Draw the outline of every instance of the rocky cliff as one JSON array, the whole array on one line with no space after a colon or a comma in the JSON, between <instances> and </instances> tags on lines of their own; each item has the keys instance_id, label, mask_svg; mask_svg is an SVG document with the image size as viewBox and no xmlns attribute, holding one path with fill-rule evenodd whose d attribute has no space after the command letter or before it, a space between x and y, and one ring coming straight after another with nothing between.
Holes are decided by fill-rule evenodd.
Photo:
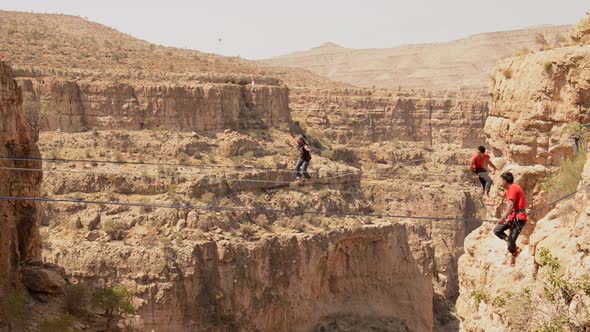
<instances>
[{"instance_id":1,"label":"rocky cliff","mask_svg":"<svg viewBox=\"0 0 590 332\"><path fill-rule=\"evenodd\" d=\"M483 225L465 239L466 252L459 260L460 295L457 305L458 314L462 317L462 324L466 331L510 331L537 330L543 326L578 331L588 324L590 296L584 283L590 269L590 259L588 247L590 233L588 192L584 189L590 179L590 163L580 158L586 164L578 188L583 189L570 199L534 215L518 241L523 250L514 269L507 265L505 243L492 234L493 224ZM532 210L547 203L547 195L542 189L547 175L564 167L564 161L572 156L572 148L565 128L573 122L586 123L590 121L590 48L586 46L574 46L506 60L499 63L493 74L492 105L485 129L498 165L516 174L516 182L524 187ZM567 179L572 182L578 174L569 174ZM566 184L557 182L556 191Z\"/></svg>"},{"instance_id":2,"label":"rocky cliff","mask_svg":"<svg viewBox=\"0 0 590 332\"><path fill-rule=\"evenodd\" d=\"M55 79L48 75L35 78L19 77L19 83L27 97L26 102L39 112L39 126L41 130L59 130L72 132L88 130L92 128L137 130L142 129L169 129L185 131L212 131L226 129L252 129L272 127L287 126L290 121L288 105L288 90L285 86L260 84L254 93L249 86L227 83L196 83L176 84L136 82L117 82L114 78L108 81Z\"/></svg>"},{"instance_id":3,"label":"rocky cliff","mask_svg":"<svg viewBox=\"0 0 590 332\"><path fill-rule=\"evenodd\" d=\"M393 140L426 142L432 145L445 144L456 144L463 147L476 147L484 140L483 128L488 111L487 102L483 99L456 96L450 97L437 97L415 94L406 94L381 90L373 91L366 89L315 89L293 88L290 98L293 119L299 121L302 125L320 130L332 142L352 146L374 142Z\"/></svg>"},{"instance_id":4,"label":"rocky cliff","mask_svg":"<svg viewBox=\"0 0 590 332\"><path fill-rule=\"evenodd\" d=\"M343 229L313 235L295 234L266 237L253 243L237 243L233 241L209 241L180 247L146 248L108 244L79 243L75 248L62 247L52 252L51 259L67 266L72 277L90 281L108 280L112 283L127 285L138 297L143 329L163 331L197 330L274 331L310 331L343 315L357 315L366 320L398 319L412 331L428 331L432 329L432 248L426 227L417 225L388 223L364 226L355 230Z\"/></svg>"},{"instance_id":5,"label":"rocky cliff","mask_svg":"<svg viewBox=\"0 0 590 332\"><path fill-rule=\"evenodd\" d=\"M21 262L33 259L39 259L41 255L41 247L39 239L39 222L40 210L37 203L27 202L16 202L1 200L0 206L0 294L6 294L7 290L21 284L19 271ZM21 110L21 93L13 77L11 68L5 63L0 61L0 134L0 156L6 156L27 158L40 156L33 133L29 127L26 114ZM35 197L39 196L42 175L38 172L16 172L0 168L0 178L2 182L0 189L0 196L16 196ZM5 168L15 167L41 169L41 162L0 160L0 167Z\"/></svg>"}]
</instances>

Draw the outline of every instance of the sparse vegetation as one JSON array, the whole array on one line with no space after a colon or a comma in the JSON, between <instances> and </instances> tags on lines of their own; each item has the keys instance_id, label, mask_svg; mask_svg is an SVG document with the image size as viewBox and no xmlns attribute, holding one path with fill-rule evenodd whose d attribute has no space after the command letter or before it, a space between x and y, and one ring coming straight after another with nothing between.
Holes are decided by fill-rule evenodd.
<instances>
[{"instance_id":1,"label":"sparse vegetation","mask_svg":"<svg viewBox=\"0 0 590 332\"><path fill-rule=\"evenodd\" d=\"M84 283L80 282L76 284L71 284L64 288L64 295L63 299L64 303L64 309L69 313L76 316L80 316L86 313L90 299L91 293L91 289Z\"/></svg>"},{"instance_id":2,"label":"sparse vegetation","mask_svg":"<svg viewBox=\"0 0 590 332\"><path fill-rule=\"evenodd\" d=\"M94 308L104 311L104 313L107 319L106 324L107 331L122 318L135 312L131 300L131 296L126 288L122 286L116 286L111 288L103 288L95 291L91 299L91 303Z\"/></svg>"},{"instance_id":3,"label":"sparse vegetation","mask_svg":"<svg viewBox=\"0 0 590 332\"><path fill-rule=\"evenodd\" d=\"M587 331L588 318L590 314L590 309L588 305L590 298L590 279L586 276L580 279L566 280L563 275L559 261L545 248L540 248L538 255L539 266L546 271L546 283L542 294L534 294L527 288L522 292L513 296L506 306L507 317L510 317L510 325L518 331L531 331L531 330L548 332L561 331ZM571 309L570 305L577 296L578 301L575 309Z\"/></svg>"},{"instance_id":4,"label":"sparse vegetation","mask_svg":"<svg viewBox=\"0 0 590 332\"><path fill-rule=\"evenodd\" d=\"M582 178L582 174L587 158L587 150L583 145L578 154L571 158L566 159L562 164L557 172L545 178L541 185L541 189L545 192L550 193L555 197L562 196L576 190Z\"/></svg>"},{"instance_id":5,"label":"sparse vegetation","mask_svg":"<svg viewBox=\"0 0 590 332\"><path fill-rule=\"evenodd\" d=\"M207 192L202 195L201 195L200 199L204 202L208 204L211 204L215 197L215 195L214 194L210 192Z\"/></svg>"},{"instance_id":6,"label":"sparse vegetation","mask_svg":"<svg viewBox=\"0 0 590 332\"><path fill-rule=\"evenodd\" d=\"M252 237L256 233L256 229L253 225L249 224L240 224L239 232L241 233L244 238L248 239Z\"/></svg>"},{"instance_id":7,"label":"sparse vegetation","mask_svg":"<svg viewBox=\"0 0 590 332\"><path fill-rule=\"evenodd\" d=\"M543 63L543 68L545 72L546 73L550 73L552 71L553 67L553 63L551 61L547 61Z\"/></svg>"},{"instance_id":8,"label":"sparse vegetation","mask_svg":"<svg viewBox=\"0 0 590 332\"><path fill-rule=\"evenodd\" d=\"M516 56L520 56L527 55L531 53L530 49L526 48L521 48L516 54Z\"/></svg>"},{"instance_id":9,"label":"sparse vegetation","mask_svg":"<svg viewBox=\"0 0 590 332\"><path fill-rule=\"evenodd\" d=\"M480 303L486 301L487 299L485 293L481 290L478 289L472 293L472 297L475 303L477 309L479 307Z\"/></svg>"},{"instance_id":10,"label":"sparse vegetation","mask_svg":"<svg viewBox=\"0 0 590 332\"><path fill-rule=\"evenodd\" d=\"M253 158L254 154L254 152L253 151L249 151L245 153L242 156L243 159L245 160L249 160Z\"/></svg>"},{"instance_id":11,"label":"sparse vegetation","mask_svg":"<svg viewBox=\"0 0 590 332\"><path fill-rule=\"evenodd\" d=\"M179 164L186 165L188 162L190 157L189 156L189 155L184 152L180 152L177 156L177 160Z\"/></svg>"},{"instance_id":12,"label":"sparse vegetation","mask_svg":"<svg viewBox=\"0 0 590 332\"><path fill-rule=\"evenodd\" d=\"M60 315L47 318L40 321L38 325L41 332L70 332L77 331L74 326L76 320L71 315L67 314L62 314Z\"/></svg>"},{"instance_id":13,"label":"sparse vegetation","mask_svg":"<svg viewBox=\"0 0 590 332\"><path fill-rule=\"evenodd\" d=\"M55 149L50 150L49 155L49 159L56 160L60 158L60 153L58 149L57 148L53 148Z\"/></svg>"},{"instance_id":14,"label":"sparse vegetation","mask_svg":"<svg viewBox=\"0 0 590 332\"><path fill-rule=\"evenodd\" d=\"M27 296L24 290L17 289L15 290L9 290L7 294L3 294L0 298L0 324L2 322L8 326L9 331L16 328L22 327L24 323L30 319L30 314L27 305Z\"/></svg>"},{"instance_id":15,"label":"sparse vegetation","mask_svg":"<svg viewBox=\"0 0 590 332\"><path fill-rule=\"evenodd\" d=\"M122 240L125 236L125 232L126 228L124 224L118 221L112 220L107 220L107 221L103 223L103 229L109 236L111 240Z\"/></svg>"}]
</instances>

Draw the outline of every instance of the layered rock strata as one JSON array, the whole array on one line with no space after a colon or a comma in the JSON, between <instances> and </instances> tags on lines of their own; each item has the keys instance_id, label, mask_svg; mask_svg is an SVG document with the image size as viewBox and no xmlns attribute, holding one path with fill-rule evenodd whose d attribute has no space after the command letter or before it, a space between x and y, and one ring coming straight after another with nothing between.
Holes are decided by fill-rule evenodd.
<instances>
[{"instance_id":1,"label":"layered rock strata","mask_svg":"<svg viewBox=\"0 0 590 332\"><path fill-rule=\"evenodd\" d=\"M5 294L8 290L20 284L20 275L19 270L21 262L33 259L39 259L41 255L38 224L40 213L38 203L29 202L0 200L0 294ZM5 62L0 62L0 156L27 158L40 156L35 139L36 134L32 133L27 122L28 118L21 108L21 93L13 77L11 68ZM35 197L39 195L42 177L40 172L22 172L5 169L0 169L0 196L14 196ZM41 169L41 163L32 161L22 161L0 160L0 168L30 168Z\"/></svg>"},{"instance_id":2,"label":"layered rock strata","mask_svg":"<svg viewBox=\"0 0 590 332\"><path fill-rule=\"evenodd\" d=\"M400 94L390 91L353 90L355 89L326 90L296 88L291 90L291 106L293 119L300 122L302 126L321 130L330 141L351 146L373 142L393 140L426 142L432 145L451 143L466 147L476 146L484 141L483 129L488 110L487 102L482 99L473 99L458 97L424 97Z\"/></svg>"}]
</instances>

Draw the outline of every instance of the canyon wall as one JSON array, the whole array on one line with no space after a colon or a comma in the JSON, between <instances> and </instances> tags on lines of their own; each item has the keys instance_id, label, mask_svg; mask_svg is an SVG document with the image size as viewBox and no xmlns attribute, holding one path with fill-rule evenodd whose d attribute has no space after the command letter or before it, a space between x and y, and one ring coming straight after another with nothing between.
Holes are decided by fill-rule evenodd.
<instances>
[{"instance_id":1,"label":"canyon wall","mask_svg":"<svg viewBox=\"0 0 590 332\"><path fill-rule=\"evenodd\" d=\"M270 236L254 243L239 243L227 241L203 242L193 246L157 248L145 248L112 244L79 243L75 248L64 246L48 254L50 260L68 267L68 275L90 282L108 279L109 283L126 285L137 296L144 329L163 331L195 330L238 331L306 331L342 315L356 315L368 320L385 318L401 320L411 331L431 331L433 322L432 299L433 251L427 228L421 225L383 223L352 229L339 229L314 235L298 234Z\"/></svg>"},{"instance_id":2,"label":"canyon wall","mask_svg":"<svg viewBox=\"0 0 590 332\"><path fill-rule=\"evenodd\" d=\"M322 132L331 142L351 145L390 140L413 141L422 141L434 145L446 143L456 144L465 147L476 147L484 141L483 127L488 113L487 100L458 97L422 97L418 95L398 94L392 91L351 89L334 89L330 90L298 88L292 88L290 98L293 119L299 121L303 127L311 127Z\"/></svg>"},{"instance_id":3,"label":"canyon wall","mask_svg":"<svg viewBox=\"0 0 590 332\"><path fill-rule=\"evenodd\" d=\"M5 294L10 289L20 284L19 270L21 262L33 259L39 259L41 255L38 224L40 211L37 203L29 202L15 202L0 200L0 294ZM23 158L40 156L35 139L36 135L32 133L27 122L27 117L21 109L21 94L13 77L11 68L5 63L0 61L0 134L0 156L19 157ZM2 184L0 188L0 196L14 196L37 197L39 194L42 177L40 172L22 172L0 169L0 177ZM0 160L0 167L7 168L41 168L41 163L32 161L22 161Z\"/></svg>"},{"instance_id":4,"label":"canyon wall","mask_svg":"<svg viewBox=\"0 0 590 332\"><path fill-rule=\"evenodd\" d=\"M572 286L567 290L564 302L557 301L551 305L551 291L561 277L560 288L567 283L577 286L590 271L590 258L588 244L590 240L590 204L587 190L582 190L569 199L537 213L528 223L518 242L523 249L514 268L507 265L506 244L492 234L493 224L484 224L465 239L465 253L459 261L460 296L457 303L457 312L461 316L463 328L468 331L488 331L495 330L512 331L537 330L544 324L554 324L572 329L590 325L590 294ZM569 134L563 131L570 123L590 123L590 46L581 46L563 48L505 60L499 63L493 74L495 83L492 87L492 106L485 130L497 162L503 171L512 171L516 177L515 181L524 187L531 210L543 206L549 200L541 188L547 174L562 165L564 160L573 154ZM587 160L578 189L584 189L590 181L590 164ZM559 261L556 274L549 271L556 265L548 264L546 250ZM532 299L532 305L525 305L525 299ZM562 308L558 314L555 308Z\"/></svg>"},{"instance_id":5,"label":"canyon wall","mask_svg":"<svg viewBox=\"0 0 590 332\"><path fill-rule=\"evenodd\" d=\"M121 129L130 130L151 129L164 129L186 131L212 131L230 129L254 129L285 126L290 123L288 90L285 86L273 85L259 85L254 93L248 85L217 83L199 83L175 84L171 83L119 82L115 79L108 81L55 79L50 77L31 78L19 77L19 83L23 89L26 103L31 103L33 108L39 112L39 126L41 130L57 130L73 132L95 129Z\"/></svg>"}]
</instances>

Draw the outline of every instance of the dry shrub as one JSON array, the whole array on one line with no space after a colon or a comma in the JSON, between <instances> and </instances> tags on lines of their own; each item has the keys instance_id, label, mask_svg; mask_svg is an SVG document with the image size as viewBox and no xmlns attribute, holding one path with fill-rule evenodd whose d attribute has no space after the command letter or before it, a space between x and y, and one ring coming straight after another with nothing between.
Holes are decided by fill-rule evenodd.
<instances>
[{"instance_id":1,"label":"dry shrub","mask_svg":"<svg viewBox=\"0 0 590 332\"><path fill-rule=\"evenodd\" d=\"M103 225L103 229L109 236L111 240L122 240L125 236L125 230L126 228L124 224L118 221L111 220L107 220Z\"/></svg>"},{"instance_id":2,"label":"dry shrub","mask_svg":"<svg viewBox=\"0 0 590 332\"><path fill-rule=\"evenodd\" d=\"M64 288L64 295L63 299L64 303L64 309L69 313L76 316L81 316L87 312L89 302L91 294L90 288L84 283L78 283L76 284L71 284Z\"/></svg>"},{"instance_id":3,"label":"dry shrub","mask_svg":"<svg viewBox=\"0 0 590 332\"><path fill-rule=\"evenodd\" d=\"M241 233L243 237L247 239L253 237L256 233L257 230L256 229L253 225L249 224L240 224L239 232Z\"/></svg>"}]
</instances>

